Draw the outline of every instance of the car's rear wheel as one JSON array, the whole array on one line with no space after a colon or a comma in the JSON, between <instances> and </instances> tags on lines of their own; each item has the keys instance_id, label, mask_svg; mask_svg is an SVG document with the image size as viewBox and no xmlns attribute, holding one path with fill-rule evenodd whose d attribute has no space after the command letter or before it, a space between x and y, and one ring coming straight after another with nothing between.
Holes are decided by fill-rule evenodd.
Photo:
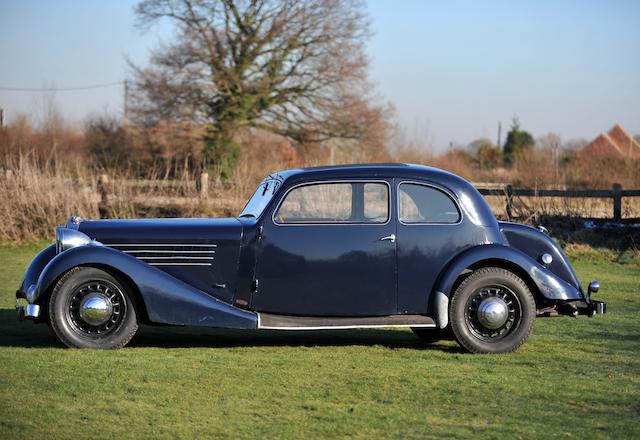
<instances>
[{"instance_id":1,"label":"car's rear wheel","mask_svg":"<svg viewBox=\"0 0 640 440\"><path fill-rule=\"evenodd\" d=\"M536 307L534 297L524 281L512 272L502 268L487 267L476 270L461 283L456 290L451 301L450 314L451 326L457 341L465 348L474 353L496 353L513 352L524 343L532 332L536 311Z\"/></svg>"},{"instance_id":2,"label":"car's rear wheel","mask_svg":"<svg viewBox=\"0 0 640 440\"><path fill-rule=\"evenodd\" d=\"M74 348L87 348L110 349L120 348L126 345L136 333L138 327L134 303L128 286L108 272L93 267L76 267L65 273L56 284L52 292L49 305L49 321L54 332L65 345Z\"/></svg>"},{"instance_id":3,"label":"car's rear wheel","mask_svg":"<svg viewBox=\"0 0 640 440\"><path fill-rule=\"evenodd\" d=\"M414 334L423 341L427 343L432 343L444 340L450 340L454 338L453 334L450 327L443 329L432 328L416 327L412 327L411 329Z\"/></svg>"}]
</instances>

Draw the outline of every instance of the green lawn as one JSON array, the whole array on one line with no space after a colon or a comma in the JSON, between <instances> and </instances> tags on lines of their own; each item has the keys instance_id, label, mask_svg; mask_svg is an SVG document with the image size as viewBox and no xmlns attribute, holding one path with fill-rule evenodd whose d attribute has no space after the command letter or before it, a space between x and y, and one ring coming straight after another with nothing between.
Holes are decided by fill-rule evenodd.
<instances>
[{"instance_id":1,"label":"green lawn","mask_svg":"<svg viewBox=\"0 0 640 440\"><path fill-rule=\"evenodd\" d=\"M635 260L615 264L607 251L602 257L591 251L573 257L576 269L583 282L596 278L602 282L601 297L607 301L609 313L605 318L562 318L538 319L531 339L515 354L484 356L465 354L452 342L431 346L422 345L408 330L362 330L304 333L227 331L192 328L143 328L128 348L113 352L63 349L46 326L15 321L13 294L25 267L40 245L16 247L0 245L0 438L109 438L130 437L197 438L322 438L327 437L384 438L611 438L640 438L640 264Z\"/></svg>"}]
</instances>

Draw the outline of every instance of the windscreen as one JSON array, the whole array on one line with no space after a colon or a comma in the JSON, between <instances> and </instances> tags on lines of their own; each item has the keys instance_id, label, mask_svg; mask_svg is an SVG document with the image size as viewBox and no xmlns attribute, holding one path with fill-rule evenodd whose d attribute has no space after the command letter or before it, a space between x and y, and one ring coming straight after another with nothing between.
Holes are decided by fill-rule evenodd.
<instances>
[{"instance_id":1,"label":"windscreen","mask_svg":"<svg viewBox=\"0 0 640 440\"><path fill-rule=\"evenodd\" d=\"M258 187L240 214L240 217L252 217L256 218L260 216L271 200L279 188L282 182L282 177L276 174L276 175L267 176Z\"/></svg>"}]
</instances>

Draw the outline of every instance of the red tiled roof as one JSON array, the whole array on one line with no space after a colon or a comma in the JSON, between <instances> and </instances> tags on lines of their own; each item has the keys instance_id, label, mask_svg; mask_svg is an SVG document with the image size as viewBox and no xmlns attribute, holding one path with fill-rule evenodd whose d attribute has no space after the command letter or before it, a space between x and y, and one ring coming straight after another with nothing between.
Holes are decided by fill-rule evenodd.
<instances>
[{"instance_id":1,"label":"red tiled roof","mask_svg":"<svg viewBox=\"0 0 640 440\"><path fill-rule=\"evenodd\" d=\"M602 157L603 156L624 159L622 158L640 159L640 143L633 138L622 126L616 124L606 133L601 134L594 140L583 148L580 152L581 155L585 155Z\"/></svg>"}]
</instances>

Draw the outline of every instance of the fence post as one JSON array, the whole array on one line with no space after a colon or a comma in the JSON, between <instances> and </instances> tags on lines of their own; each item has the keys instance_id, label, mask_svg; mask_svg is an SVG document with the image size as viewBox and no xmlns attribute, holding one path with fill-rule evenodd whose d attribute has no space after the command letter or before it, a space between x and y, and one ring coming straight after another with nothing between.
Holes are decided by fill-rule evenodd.
<instances>
[{"instance_id":1,"label":"fence post","mask_svg":"<svg viewBox=\"0 0 640 440\"><path fill-rule=\"evenodd\" d=\"M622 213L622 185L617 183L612 185L613 203L613 220L617 223L621 222L622 218L621 211Z\"/></svg>"},{"instance_id":2,"label":"fence post","mask_svg":"<svg viewBox=\"0 0 640 440\"><path fill-rule=\"evenodd\" d=\"M209 174L205 172L200 174L196 185L199 191L200 197L205 198L207 197L208 188L208 184Z\"/></svg>"},{"instance_id":3,"label":"fence post","mask_svg":"<svg viewBox=\"0 0 640 440\"><path fill-rule=\"evenodd\" d=\"M511 184L507 184L505 190L506 188L506 204L505 208L508 219L510 221L513 219L512 208L513 188Z\"/></svg>"},{"instance_id":4,"label":"fence post","mask_svg":"<svg viewBox=\"0 0 640 440\"><path fill-rule=\"evenodd\" d=\"M98 207L100 218L108 218L109 196L109 174L101 174L98 178L98 192L100 195L100 202Z\"/></svg>"}]
</instances>

